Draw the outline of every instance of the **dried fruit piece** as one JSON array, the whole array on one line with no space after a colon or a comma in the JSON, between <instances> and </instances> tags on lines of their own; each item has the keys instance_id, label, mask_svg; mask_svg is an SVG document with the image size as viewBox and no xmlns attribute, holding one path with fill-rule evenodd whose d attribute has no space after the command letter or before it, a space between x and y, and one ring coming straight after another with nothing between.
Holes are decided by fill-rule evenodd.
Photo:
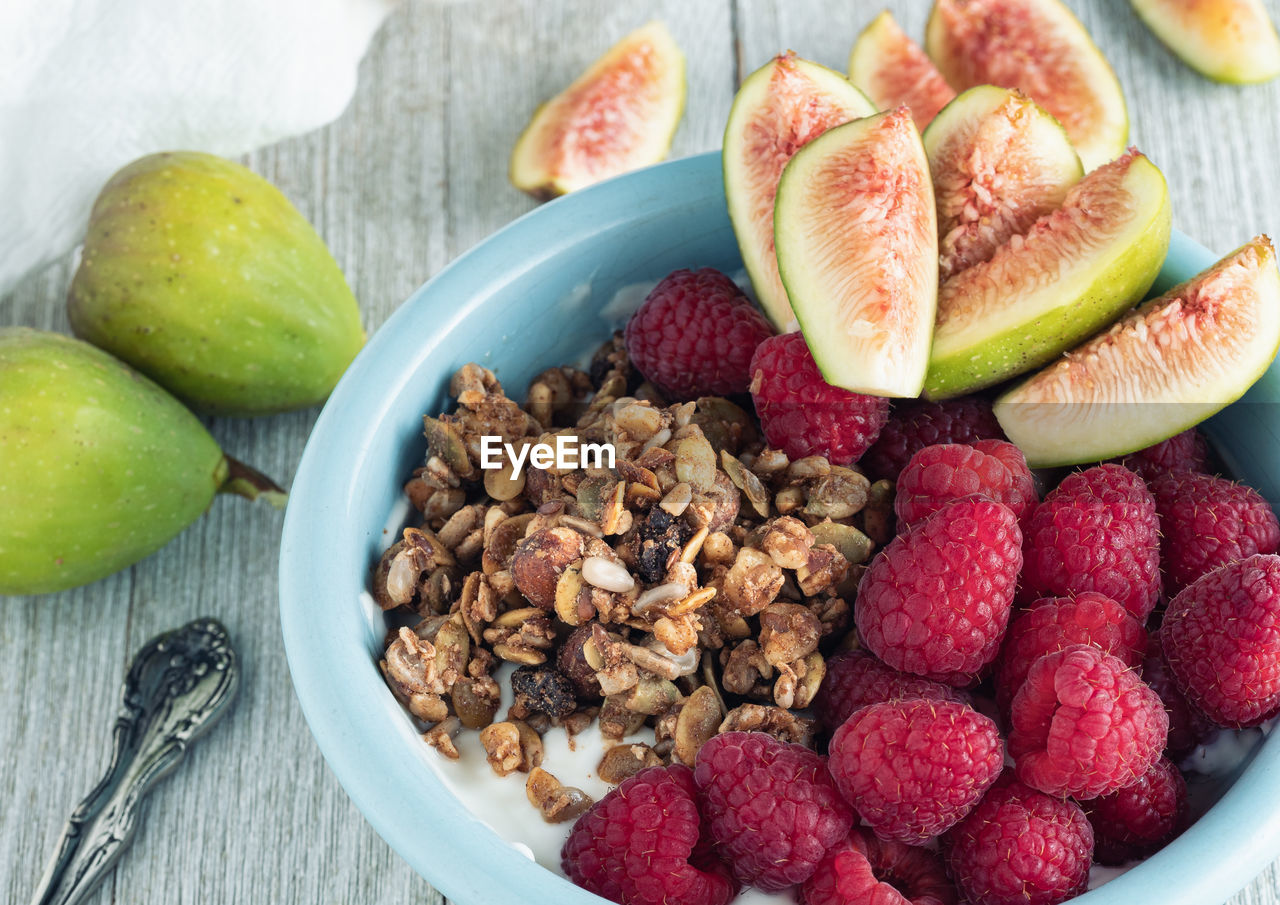
<instances>
[{"instance_id":1,"label":"dried fruit piece","mask_svg":"<svg viewBox=\"0 0 1280 905\"><path fill-rule=\"evenodd\" d=\"M1164 176L1147 158L1135 150L1088 175L1071 189L1062 207L1038 219L1027 232L999 247L989 260L960 272L940 286L936 329L925 393L930 398L950 397L985 387L1043 364L1106 325L1144 296L1153 282L1166 255L1171 229L1170 201Z\"/></svg>"},{"instance_id":2,"label":"dried fruit piece","mask_svg":"<svg viewBox=\"0 0 1280 905\"><path fill-rule=\"evenodd\" d=\"M275 186L239 164L209 154L187 151L148 155L119 170L105 185L92 210L80 265L68 294L68 314L73 332L141 371L199 410L217 414L261 415L311 406L325 399L365 341L356 300L322 238Z\"/></svg>"},{"instance_id":3,"label":"dried fruit piece","mask_svg":"<svg viewBox=\"0 0 1280 905\"><path fill-rule=\"evenodd\" d=\"M683 113L686 93L685 58L664 24L653 21L625 36L562 92L538 108L516 144L510 160L509 177L514 186L539 198L561 195L624 172L658 162L665 157Z\"/></svg>"},{"instance_id":4,"label":"dried fruit piece","mask_svg":"<svg viewBox=\"0 0 1280 905\"><path fill-rule=\"evenodd\" d=\"M1280 274L1271 240L1261 235L1189 281L1148 302L1108 329L1002 395L993 408L1003 428L1035 467L1095 461L1143 448L1200 422L1240 397L1270 366L1280 345Z\"/></svg>"},{"instance_id":5,"label":"dried fruit piece","mask_svg":"<svg viewBox=\"0 0 1280 905\"><path fill-rule=\"evenodd\" d=\"M890 11L884 10L862 31L852 48L848 64L849 78L880 110L890 110L902 105L909 107L917 128L923 131L933 118L955 97L955 93L920 47L902 31Z\"/></svg>"},{"instance_id":6,"label":"dried fruit piece","mask_svg":"<svg viewBox=\"0 0 1280 905\"><path fill-rule=\"evenodd\" d=\"M0 594L46 593L85 584L119 570L158 549L202 514L219 491L254 497L265 478L224 455L211 435L191 413L160 387L97 348L65 336L18 327L0 328L0 473L11 477L0 481ZM271 485L273 501L283 499L283 492Z\"/></svg>"},{"instance_id":7,"label":"dried fruit piece","mask_svg":"<svg viewBox=\"0 0 1280 905\"><path fill-rule=\"evenodd\" d=\"M932 182L920 137L905 106L831 129L798 151L788 164L778 185L774 217L778 269L808 345L827 383L856 392L905 397L917 397L924 381L937 296L937 224Z\"/></svg>"},{"instance_id":8,"label":"dried fruit piece","mask_svg":"<svg viewBox=\"0 0 1280 905\"><path fill-rule=\"evenodd\" d=\"M774 240L774 200L784 167L798 149L830 128L876 112L869 100L840 74L789 53L777 57L748 77L737 92L729 117L724 137L723 166L728 209L745 266L764 311L779 329L794 329L795 319L779 275Z\"/></svg>"},{"instance_id":9,"label":"dried fruit piece","mask_svg":"<svg viewBox=\"0 0 1280 905\"><path fill-rule=\"evenodd\" d=\"M933 180L938 212L940 277L945 280L964 269L986 261L1010 238L1026 233L1039 218L1062 206L1070 189L1083 175L1083 167L1061 124L1034 101L1019 92L985 84L965 91L940 113L922 136Z\"/></svg>"},{"instance_id":10,"label":"dried fruit piece","mask_svg":"<svg viewBox=\"0 0 1280 905\"><path fill-rule=\"evenodd\" d=\"M984 84L1020 89L1039 103L1062 123L1088 171L1112 159L1123 151L1128 137L1128 114L1122 90L1111 68L1082 25L1060 0L936 0L926 28L926 50L944 77L957 91Z\"/></svg>"},{"instance_id":11,"label":"dried fruit piece","mask_svg":"<svg viewBox=\"0 0 1280 905\"><path fill-rule=\"evenodd\" d=\"M1280 74L1280 38L1261 0L1130 0L1135 12L1163 43L1185 63L1210 78L1228 83L1251 83L1268 81Z\"/></svg>"}]
</instances>

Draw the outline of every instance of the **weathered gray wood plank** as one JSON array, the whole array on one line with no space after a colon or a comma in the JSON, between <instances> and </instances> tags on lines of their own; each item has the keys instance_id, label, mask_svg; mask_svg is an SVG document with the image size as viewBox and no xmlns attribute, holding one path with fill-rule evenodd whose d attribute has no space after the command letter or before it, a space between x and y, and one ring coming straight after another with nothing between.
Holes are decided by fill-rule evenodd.
<instances>
[{"instance_id":1,"label":"weathered gray wood plank","mask_svg":"<svg viewBox=\"0 0 1280 905\"><path fill-rule=\"evenodd\" d=\"M236 500L218 500L209 514L166 549L133 569L91 587L41 599L0 598L0 854L0 901L24 902L71 807L100 771L126 660L149 636L201 613L227 622L245 662L245 682L235 710L156 794L138 841L94 903L249 902L436 902L440 897L373 833L324 766L296 705L280 645L275 586L280 515ZM535 105L564 86L621 34L652 17L664 18L689 57L689 103L672 152L675 157L717 147L739 67L743 75L786 47L842 70L856 32L881 8L889 5L909 32L920 35L929 5L925 0L822 2L818 0L662 0L635 6L598 0L488 0L445 5L417 0L398 9L372 45L353 106L333 126L256 153L247 162L283 188L324 235L359 297L371 333L421 282L455 256L534 205L505 181L508 151ZM1280 84L1240 89L1209 84L1170 57L1118 0L1070 0L1117 68L1134 114L1134 140L1164 168L1173 192L1178 226L1223 251L1258 231L1280 232L1280 179L1271 158L1280 138ZM253 421L214 420L210 428L229 451L286 480L292 475L316 411ZM62 301L72 268L69 256L0 300L0 322L67 330ZM1280 905L1275 866L1231 902L1236 905Z\"/></svg>"}]
</instances>

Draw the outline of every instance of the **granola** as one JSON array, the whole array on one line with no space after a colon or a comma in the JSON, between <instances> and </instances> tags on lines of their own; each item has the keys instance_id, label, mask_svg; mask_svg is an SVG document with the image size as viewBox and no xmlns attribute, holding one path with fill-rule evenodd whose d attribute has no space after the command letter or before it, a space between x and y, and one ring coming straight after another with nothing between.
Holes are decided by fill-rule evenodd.
<instances>
[{"instance_id":1,"label":"granola","mask_svg":"<svg viewBox=\"0 0 1280 905\"><path fill-rule=\"evenodd\" d=\"M598 774L613 784L652 764L693 762L700 747L717 732L754 728L800 744L813 745L813 721L803 713L823 682L826 657L855 644L849 606L866 563L892 533L892 486L815 456L795 461L762 443L754 416L727 398L668 404L632 370L617 334L597 352L589 372L561 366L537 375L522 406L508 397L493 371L469 363L451 380L455 411L423 418L429 451L404 488L417 517L374 566L370 590L391 624L380 666L391 690L421 724L425 742L457 759L456 733L476 731L495 774L528 773L528 799L548 821L573 819L592 801L542 769L541 732L558 725L575 735L594 722L609 743ZM558 441L612 446L612 465L564 468L536 463L526 447ZM486 436L510 445L500 468L483 468ZM653 745L624 741L646 724L654 730ZM506 713L501 713L501 683L514 692Z\"/></svg>"}]
</instances>

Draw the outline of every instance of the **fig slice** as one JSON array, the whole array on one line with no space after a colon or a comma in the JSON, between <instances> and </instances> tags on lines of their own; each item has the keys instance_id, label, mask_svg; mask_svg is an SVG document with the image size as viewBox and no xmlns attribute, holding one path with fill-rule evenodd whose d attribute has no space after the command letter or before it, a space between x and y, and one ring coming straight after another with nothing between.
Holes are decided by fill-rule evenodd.
<instances>
[{"instance_id":1,"label":"fig slice","mask_svg":"<svg viewBox=\"0 0 1280 905\"><path fill-rule=\"evenodd\" d=\"M774 222L779 270L813 357L828 382L855 392L884 396L914 397L919 394L927 366L937 295L937 239L936 210L927 159L909 108L904 107L835 127L802 148L787 165L778 187Z\"/></svg>"},{"instance_id":2,"label":"fig slice","mask_svg":"<svg viewBox=\"0 0 1280 905\"><path fill-rule=\"evenodd\" d=\"M1083 176L1082 165L1062 126L1038 104L1019 92L994 86L979 86L966 91L944 109L926 129L923 138L932 174L938 209L940 277L945 280L960 271L989 260L1000 245L1030 229L1038 218L1062 206L1069 190Z\"/></svg>"},{"instance_id":3,"label":"fig slice","mask_svg":"<svg viewBox=\"0 0 1280 905\"><path fill-rule=\"evenodd\" d=\"M1194 278L1149 301L1111 327L1002 395L993 409L1010 440L1018 445L1033 468L1097 461L1150 446L1193 426L1236 400L1268 370L1280 347L1280 271L1270 239L1260 235Z\"/></svg>"},{"instance_id":4,"label":"fig slice","mask_svg":"<svg viewBox=\"0 0 1280 905\"><path fill-rule=\"evenodd\" d=\"M918 44L902 31L890 11L884 10L864 29L855 42L848 61L849 79L881 110L891 110L901 105L910 107L916 127L923 131L932 120L956 95Z\"/></svg>"},{"instance_id":5,"label":"fig slice","mask_svg":"<svg viewBox=\"0 0 1280 905\"><path fill-rule=\"evenodd\" d=\"M828 129L876 112L870 101L841 74L788 53L780 55L750 75L741 86L732 105L724 137L723 168L728 210L745 266L764 312L782 330L795 330L797 324L779 275L774 243L774 203L781 172L797 150Z\"/></svg>"},{"instance_id":6,"label":"fig slice","mask_svg":"<svg viewBox=\"0 0 1280 905\"><path fill-rule=\"evenodd\" d=\"M1061 208L1037 220L1025 235L1015 235L987 261L962 271L941 284L931 359L923 393L936 400L964 394L1039 367L1107 325L1142 298L1153 283L1167 251L1172 226L1168 189L1162 173L1141 152L1133 151L1091 173L1072 188Z\"/></svg>"},{"instance_id":7,"label":"fig slice","mask_svg":"<svg viewBox=\"0 0 1280 905\"><path fill-rule=\"evenodd\" d=\"M926 50L945 79L958 91L985 84L1018 89L1038 102L1063 124L1087 171L1123 154L1128 139L1128 112L1122 91L1113 71L1081 23L1060 0L936 0L926 28Z\"/></svg>"},{"instance_id":8,"label":"fig slice","mask_svg":"<svg viewBox=\"0 0 1280 905\"><path fill-rule=\"evenodd\" d=\"M514 186L540 199L558 196L623 173L661 161L666 155L683 114L686 94L685 58L664 23L653 21L626 35L562 92L539 107L517 141L510 160L509 177Z\"/></svg>"},{"instance_id":9,"label":"fig slice","mask_svg":"<svg viewBox=\"0 0 1280 905\"><path fill-rule=\"evenodd\" d=\"M1209 78L1227 83L1251 83L1268 81L1280 74L1280 38L1261 0L1130 0L1135 12L1156 36L1185 63Z\"/></svg>"}]
</instances>

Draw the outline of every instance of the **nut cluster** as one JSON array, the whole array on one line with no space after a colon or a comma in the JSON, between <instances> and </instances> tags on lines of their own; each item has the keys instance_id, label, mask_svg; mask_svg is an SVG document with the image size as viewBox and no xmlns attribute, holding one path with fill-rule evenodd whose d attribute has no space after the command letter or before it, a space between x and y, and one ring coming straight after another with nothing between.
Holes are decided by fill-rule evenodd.
<instances>
[{"instance_id":1,"label":"nut cluster","mask_svg":"<svg viewBox=\"0 0 1280 905\"><path fill-rule=\"evenodd\" d=\"M600 764L600 776L613 783L657 762L692 763L700 746L719 731L753 729L811 745L814 724L800 712L812 702L825 674L825 656L852 642L850 603L871 552L893 535L893 487L816 456L793 461L761 442L753 415L718 396L670 406L630 368L619 335L599 349L589 371L555 367L535 377L523 407L508 398L492 372L473 363L460 368L450 384L456 411L423 419L429 451L404 488L421 521L387 550L373 571L372 594L392 622L381 666L390 689L427 728L424 739L448 757L457 757L456 732L477 729L495 773L529 772L529 798L548 820L571 819L591 801L541 768L541 733L556 724L576 733L596 720L604 737L616 742ZM516 448L569 435L581 442L613 444L615 467L563 470L532 465L481 470L481 439L493 435ZM511 665L512 702L500 720L501 691L493 673L503 661ZM622 742L646 724L654 729L654 745Z\"/></svg>"}]
</instances>

